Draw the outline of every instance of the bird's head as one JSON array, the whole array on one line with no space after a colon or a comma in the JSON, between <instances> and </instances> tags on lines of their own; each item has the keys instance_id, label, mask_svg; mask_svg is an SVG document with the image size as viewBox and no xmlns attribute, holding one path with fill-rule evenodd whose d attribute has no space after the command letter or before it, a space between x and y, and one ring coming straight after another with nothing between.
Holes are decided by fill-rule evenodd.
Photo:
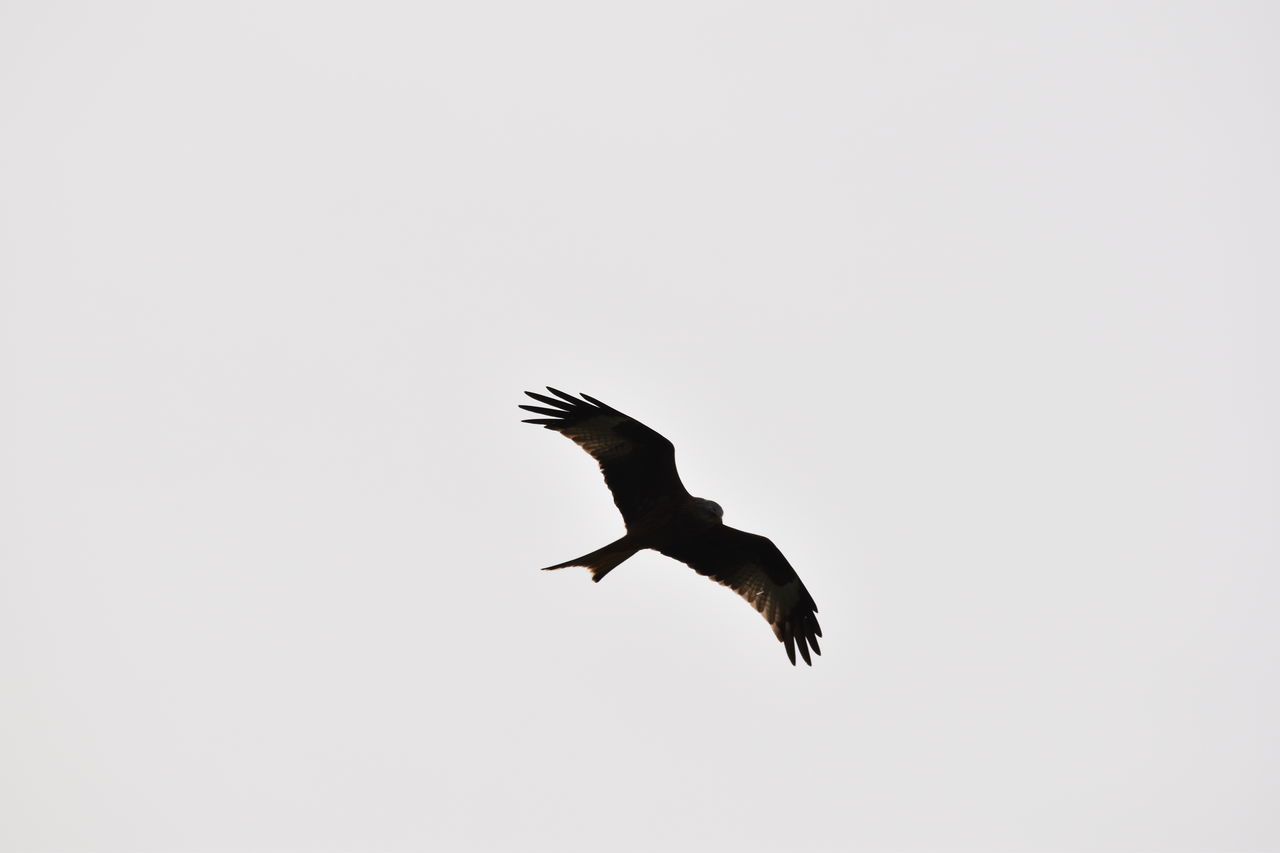
<instances>
[{"instance_id":1,"label":"bird's head","mask_svg":"<svg viewBox=\"0 0 1280 853\"><path fill-rule=\"evenodd\" d=\"M700 498L694 498L694 504L712 520L718 522L722 522L723 516L723 509L715 502L708 499Z\"/></svg>"}]
</instances>

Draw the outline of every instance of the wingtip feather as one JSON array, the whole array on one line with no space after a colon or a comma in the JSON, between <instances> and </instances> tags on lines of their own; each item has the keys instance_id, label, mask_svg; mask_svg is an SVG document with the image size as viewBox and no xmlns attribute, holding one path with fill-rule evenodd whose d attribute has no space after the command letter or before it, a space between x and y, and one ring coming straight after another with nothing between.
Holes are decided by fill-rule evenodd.
<instances>
[{"instance_id":1,"label":"wingtip feather","mask_svg":"<svg viewBox=\"0 0 1280 853\"><path fill-rule=\"evenodd\" d=\"M526 395L539 402L553 406L562 411L568 414L572 410L571 406L561 400L538 393L530 391L525 391Z\"/></svg>"},{"instance_id":2,"label":"wingtip feather","mask_svg":"<svg viewBox=\"0 0 1280 853\"><path fill-rule=\"evenodd\" d=\"M582 402L573 396L550 386L546 386L547 391L567 402L575 406L581 406Z\"/></svg>"},{"instance_id":3,"label":"wingtip feather","mask_svg":"<svg viewBox=\"0 0 1280 853\"><path fill-rule=\"evenodd\" d=\"M520 404L518 408L538 414L556 417L562 417L566 414L560 410L534 406Z\"/></svg>"}]
</instances>

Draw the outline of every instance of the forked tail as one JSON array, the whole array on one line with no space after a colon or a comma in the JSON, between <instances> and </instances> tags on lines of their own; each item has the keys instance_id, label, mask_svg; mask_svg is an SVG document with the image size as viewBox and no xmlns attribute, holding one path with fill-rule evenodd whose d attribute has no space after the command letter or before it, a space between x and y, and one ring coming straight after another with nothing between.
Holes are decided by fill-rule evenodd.
<instances>
[{"instance_id":1,"label":"forked tail","mask_svg":"<svg viewBox=\"0 0 1280 853\"><path fill-rule=\"evenodd\" d=\"M598 582L614 568L632 556L640 549L631 544L625 536L620 539L586 555L562 563L544 568L545 571L577 566L587 567L591 570L593 581Z\"/></svg>"}]
</instances>

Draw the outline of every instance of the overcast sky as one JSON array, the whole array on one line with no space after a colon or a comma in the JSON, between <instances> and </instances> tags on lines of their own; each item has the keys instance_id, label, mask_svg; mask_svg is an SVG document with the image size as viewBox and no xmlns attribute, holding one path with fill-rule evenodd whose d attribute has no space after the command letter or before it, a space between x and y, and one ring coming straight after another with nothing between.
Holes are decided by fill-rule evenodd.
<instances>
[{"instance_id":1,"label":"overcast sky","mask_svg":"<svg viewBox=\"0 0 1280 853\"><path fill-rule=\"evenodd\" d=\"M1280 249L1280 14L1273 3L288 3L11 2L0 6L0 749L0 850L24 853L201 853L208 851L1280 850L1280 535ZM592 460L560 436L519 423L522 391L548 385L597 396L670 437L689 490L724 505L727 523L774 539L819 603L824 656L794 669L764 621L732 593L649 551L592 585L586 570L536 571L614 540L623 527Z\"/></svg>"}]
</instances>

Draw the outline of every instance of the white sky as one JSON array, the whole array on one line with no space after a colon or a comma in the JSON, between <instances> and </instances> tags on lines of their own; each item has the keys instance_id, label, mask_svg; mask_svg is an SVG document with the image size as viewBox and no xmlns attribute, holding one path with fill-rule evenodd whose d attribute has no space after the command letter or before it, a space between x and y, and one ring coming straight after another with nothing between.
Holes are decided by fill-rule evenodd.
<instances>
[{"instance_id":1,"label":"white sky","mask_svg":"<svg viewBox=\"0 0 1280 853\"><path fill-rule=\"evenodd\" d=\"M1280 14L1271 3L29 3L0 5L0 598L0 850L61 851L1279 850L1280 456L1280 257ZM651 552L593 585L585 570L534 571L610 542L623 528L591 460L563 438L519 423L521 391L547 384L600 397L671 437L689 489L724 505L728 523L772 537L820 603L824 657L793 669L766 624L732 593Z\"/></svg>"}]
</instances>

